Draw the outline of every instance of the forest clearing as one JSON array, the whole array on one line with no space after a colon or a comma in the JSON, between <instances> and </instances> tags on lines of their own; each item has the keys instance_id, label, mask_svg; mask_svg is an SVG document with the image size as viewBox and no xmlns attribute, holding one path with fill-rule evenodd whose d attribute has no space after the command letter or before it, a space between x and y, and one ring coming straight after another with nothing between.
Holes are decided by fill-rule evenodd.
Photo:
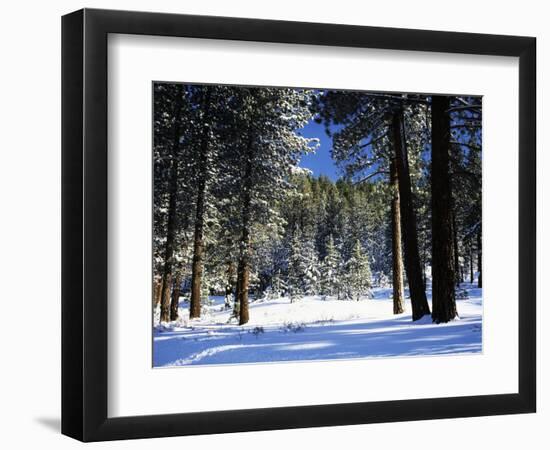
<instances>
[{"instance_id":1,"label":"forest clearing","mask_svg":"<svg viewBox=\"0 0 550 450\"><path fill-rule=\"evenodd\" d=\"M153 170L153 366L167 366L448 354L481 352L482 304L482 166L481 97L347 91L320 89L202 85L157 82L153 84L154 118Z\"/></svg>"}]
</instances>

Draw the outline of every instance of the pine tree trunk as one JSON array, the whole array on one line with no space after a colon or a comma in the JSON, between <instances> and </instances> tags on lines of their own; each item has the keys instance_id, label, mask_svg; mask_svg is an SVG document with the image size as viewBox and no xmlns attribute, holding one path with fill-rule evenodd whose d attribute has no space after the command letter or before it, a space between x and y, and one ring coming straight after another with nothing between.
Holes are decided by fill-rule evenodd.
<instances>
[{"instance_id":1,"label":"pine tree trunk","mask_svg":"<svg viewBox=\"0 0 550 450\"><path fill-rule=\"evenodd\" d=\"M199 318L201 314L201 287L203 272L204 244L204 226L206 207L205 201L206 201L208 174L208 162L209 140L207 124L204 123L201 138L199 168L195 220L191 286L190 311L190 319ZM211 90L205 87L205 92L202 104L205 109L204 120L208 122L210 114L210 106Z\"/></svg>"},{"instance_id":2,"label":"pine tree trunk","mask_svg":"<svg viewBox=\"0 0 550 450\"><path fill-rule=\"evenodd\" d=\"M163 275L162 278L161 304L160 321L169 321L170 313L170 295L172 271L174 259L175 239L176 218L177 176L177 162L173 159L172 164L169 202L167 228L167 236L165 249Z\"/></svg>"},{"instance_id":3,"label":"pine tree trunk","mask_svg":"<svg viewBox=\"0 0 550 450\"><path fill-rule=\"evenodd\" d=\"M160 302L162 290L162 285L161 280L157 279L154 280L153 295L153 308L155 309Z\"/></svg>"},{"instance_id":4,"label":"pine tree trunk","mask_svg":"<svg viewBox=\"0 0 550 450\"><path fill-rule=\"evenodd\" d=\"M413 206L408 158L405 138L403 118L403 111L400 109L394 113L392 126L394 147L396 156L396 163L399 183L400 207L403 239L404 243L404 255L405 269L408 279L412 310L412 316L413 320L417 320L430 313L429 306L426 297L425 288L422 277L422 271L420 262L417 231L416 224L416 217Z\"/></svg>"},{"instance_id":5,"label":"pine tree trunk","mask_svg":"<svg viewBox=\"0 0 550 450\"><path fill-rule=\"evenodd\" d=\"M392 238L393 286L393 314L400 314L404 312L404 308L403 304L404 298L403 273L403 267L401 243L402 239L401 234L401 227L400 206L399 195L398 176L395 161L392 161L390 169L391 175L392 201L391 205L392 223Z\"/></svg>"},{"instance_id":6,"label":"pine tree trunk","mask_svg":"<svg viewBox=\"0 0 550 450\"><path fill-rule=\"evenodd\" d=\"M450 106L449 97L441 96L432 96L432 139L431 160L432 214L432 318L435 323L448 322L457 316L455 296L455 285L456 279L453 255L453 213L451 208L452 200L449 171L450 123L447 111Z\"/></svg>"},{"instance_id":7,"label":"pine tree trunk","mask_svg":"<svg viewBox=\"0 0 550 450\"><path fill-rule=\"evenodd\" d=\"M246 149L245 170L244 176L242 181L243 185L242 195L241 238L239 245L239 260L237 272L237 301L239 305L239 325L246 324L249 320L249 297L250 259L250 235L253 181L252 177L254 153L254 137L249 128L248 135L248 140Z\"/></svg>"},{"instance_id":8,"label":"pine tree trunk","mask_svg":"<svg viewBox=\"0 0 550 450\"><path fill-rule=\"evenodd\" d=\"M181 292L182 273L181 270L178 270L176 275L172 293L170 308L170 320L173 321L177 320L178 318L179 300Z\"/></svg>"},{"instance_id":9,"label":"pine tree trunk","mask_svg":"<svg viewBox=\"0 0 550 450\"><path fill-rule=\"evenodd\" d=\"M160 296L161 302L160 321L169 321L170 317L170 295L172 272L174 260L176 225L178 175L179 165L179 148L181 108L181 97L182 93L180 88L177 92L175 104L175 116L173 128L172 145L172 158L170 163L169 182L169 199L167 225L167 234L164 259L164 264L161 285L161 292Z\"/></svg>"},{"instance_id":10,"label":"pine tree trunk","mask_svg":"<svg viewBox=\"0 0 550 450\"><path fill-rule=\"evenodd\" d=\"M240 245L240 251L238 269L238 290L237 295L239 306L239 325L246 324L249 320L249 306L248 298L250 262L250 231L251 199L251 175L252 167L250 159L250 154L247 164L244 181L245 188L243 198L242 221L242 231Z\"/></svg>"},{"instance_id":11,"label":"pine tree trunk","mask_svg":"<svg viewBox=\"0 0 550 450\"><path fill-rule=\"evenodd\" d=\"M238 276L240 280L238 283L239 289L238 293L239 311L239 325L245 325L249 320L248 294L249 284L249 268L248 257L242 257L239 263L238 272Z\"/></svg>"},{"instance_id":12,"label":"pine tree trunk","mask_svg":"<svg viewBox=\"0 0 550 450\"><path fill-rule=\"evenodd\" d=\"M176 232L176 219L177 199L178 177L178 169L179 161L175 153L170 166L170 181L168 207L168 220L166 226L167 230L166 237L166 246L164 254L164 266L162 274L162 288L160 296L160 318L161 322L168 322L170 319L170 291L172 284L172 270L174 263L174 256Z\"/></svg>"},{"instance_id":13,"label":"pine tree trunk","mask_svg":"<svg viewBox=\"0 0 550 450\"><path fill-rule=\"evenodd\" d=\"M482 289L482 232L481 225L480 225L477 236L477 241L478 259L477 263L478 271L478 287Z\"/></svg>"},{"instance_id":14,"label":"pine tree trunk","mask_svg":"<svg viewBox=\"0 0 550 450\"><path fill-rule=\"evenodd\" d=\"M237 296L237 300L239 307L239 325L246 324L249 320L249 305L248 296L249 292L250 248L249 220L247 218L243 223L240 255L238 267ZM245 210L249 210L249 206L245 206ZM248 216L247 212L244 216Z\"/></svg>"},{"instance_id":15,"label":"pine tree trunk","mask_svg":"<svg viewBox=\"0 0 550 450\"><path fill-rule=\"evenodd\" d=\"M163 276L161 287L160 303L161 307L160 312L160 322L168 322L170 319L170 295L172 284L172 276L171 272L169 272Z\"/></svg>"},{"instance_id":16,"label":"pine tree trunk","mask_svg":"<svg viewBox=\"0 0 550 450\"><path fill-rule=\"evenodd\" d=\"M191 294L190 303L190 318L199 318L201 313L201 286L203 270L204 236L204 221L205 209L206 181L204 176L203 179L199 182L197 199L194 238L194 247L192 265Z\"/></svg>"}]
</instances>

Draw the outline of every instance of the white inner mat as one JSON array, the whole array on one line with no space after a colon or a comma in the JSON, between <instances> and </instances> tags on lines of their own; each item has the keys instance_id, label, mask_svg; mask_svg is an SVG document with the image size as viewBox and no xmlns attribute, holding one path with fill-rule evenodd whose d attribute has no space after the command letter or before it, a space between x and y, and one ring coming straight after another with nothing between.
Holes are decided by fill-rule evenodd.
<instances>
[{"instance_id":1,"label":"white inner mat","mask_svg":"<svg viewBox=\"0 0 550 450\"><path fill-rule=\"evenodd\" d=\"M125 35L110 35L108 45L109 185L108 412L109 417L218 410L509 393L518 392L518 307L518 58L374 50ZM152 80L187 82L354 89L362 90L483 95L483 354L469 355L220 366L204 366L162 369L152 369L151 293L152 129ZM245 390L235 388L235 384L247 386Z\"/></svg>"}]
</instances>

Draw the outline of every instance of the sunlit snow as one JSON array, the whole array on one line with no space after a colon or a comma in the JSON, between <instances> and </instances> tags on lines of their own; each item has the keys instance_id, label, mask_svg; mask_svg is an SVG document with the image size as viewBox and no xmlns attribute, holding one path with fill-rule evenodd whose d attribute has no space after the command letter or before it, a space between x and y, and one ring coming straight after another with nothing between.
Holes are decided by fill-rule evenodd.
<instances>
[{"instance_id":1,"label":"sunlit snow","mask_svg":"<svg viewBox=\"0 0 550 450\"><path fill-rule=\"evenodd\" d=\"M222 297L213 297L211 306L204 309L201 319L188 321L188 302L180 302L180 319L176 322L156 325L153 330L154 347L153 352L153 366L182 366L194 364L231 364L383 357L437 355L468 353L478 353L482 351L482 311L481 290L465 283L462 288L468 292L468 298L457 299L457 307L460 318L446 324L434 324L429 316L412 323L409 299L405 301L406 312L398 315L392 315L391 288L373 288L374 298L365 298L359 301L327 300L320 296L309 296L292 303L285 297L273 300L252 300L250 306L250 322L243 327L230 320L231 311L224 308ZM427 293L430 298L431 293L428 287Z\"/></svg>"}]
</instances>

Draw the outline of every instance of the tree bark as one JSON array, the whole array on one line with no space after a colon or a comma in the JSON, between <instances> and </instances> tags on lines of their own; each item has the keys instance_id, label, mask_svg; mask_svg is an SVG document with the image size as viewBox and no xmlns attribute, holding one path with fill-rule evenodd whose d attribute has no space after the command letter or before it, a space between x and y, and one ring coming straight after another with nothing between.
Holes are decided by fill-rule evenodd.
<instances>
[{"instance_id":1,"label":"tree bark","mask_svg":"<svg viewBox=\"0 0 550 450\"><path fill-rule=\"evenodd\" d=\"M176 231L177 193L178 181L180 136L181 100L182 93L180 88L177 92L175 101L175 105L172 144L172 158L170 163L169 180L169 199L167 225L167 236L165 249L164 262L161 285L161 292L160 296L161 302L160 321L169 321L170 317L170 295L172 272L174 260L175 240Z\"/></svg>"},{"instance_id":2,"label":"tree bark","mask_svg":"<svg viewBox=\"0 0 550 450\"><path fill-rule=\"evenodd\" d=\"M176 275L172 293L170 308L170 320L173 321L177 320L178 318L179 300L181 292L182 273L181 270L178 270Z\"/></svg>"},{"instance_id":3,"label":"tree bark","mask_svg":"<svg viewBox=\"0 0 550 450\"><path fill-rule=\"evenodd\" d=\"M154 280L153 295L153 308L156 308L157 306L160 302L162 290L162 283L160 279L156 279Z\"/></svg>"},{"instance_id":4,"label":"tree bark","mask_svg":"<svg viewBox=\"0 0 550 450\"><path fill-rule=\"evenodd\" d=\"M432 137L431 160L432 214L432 318L435 323L448 322L457 316L455 296L455 284L456 280L453 241L453 220L451 187L449 174L450 122L447 111L450 106L450 98L445 96L432 96Z\"/></svg>"},{"instance_id":5,"label":"tree bark","mask_svg":"<svg viewBox=\"0 0 550 450\"><path fill-rule=\"evenodd\" d=\"M242 231L240 245L240 254L238 268L238 280L237 284L238 288L237 297L239 305L239 325L246 324L249 320L249 305L248 299L250 263L250 233L251 199L251 176L252 172L251 155L249 155L245 174L244 185L243 205L242 214Z\"/></svg>"},{"instance_id":6,"label":"tree bark","mask_svg":"<svg viewBox=\"0 0 550 450\"><path fill-rule=\"evenodd\" d=\"M203 272L204 244L204 226L206 206L205 202L206 198L208 177L208 154L209 148L208 124L204 122L201 137L199 168L196 207L192 268L190 308L190 319L199 318L201 313L201 287ZM205 87L206 90L202 104L205 109L204 120L208 123L210 112L210 103L211 93L210 88Z\"/></svg>"},{"instance_id":7,"label":"tree bark","mask_svg":"<svg viewBox=\"0 0 550 450\"><path fill-rule=\"evenodd\" d=\"M173 274L169 273L162 277L162 281L160 299L160 322L170 322L170 291L172 288L172 275Z\"/></svg>"},{"instance_id":8,"label":"tree bark","mask_svg":"<svg viewBox=\"0 0 550 450\"><path fill-rule=\"evenodd\" d=\"M161 286L160 303L160 322L168 322L170 319L170 296L172 281L172 275L170 270L163 277Z\"/></svg>"},{"instance_id":9,"label":"tree bark","mask_svg":"<svg viewBox=\"0 0 550 450\"><path fill-rule=\"evenodd\" d=\"M482 229L480 224L477 236L477 247L478 255L477 253L478 259L477 263L478 273L478 287L482 289Z\"/></svg>"},{"instance_id":10,"label":"tree bark","mask_svg":"<svg viewBox=\"0 0 550 450\"><path fill-rule=\"evenodd\" d=\"M192 264L191 299L190 300L190 318L199 318L201 313L201 286L203 271L204 237L204 221L205 209L206 181L204 176L203 179L199 182L196 209L194 240L194 250Z\"/></svg>"},{"instance_id":11,"label":"tree bark","mask_svg":"<svg viewBox=\"0 0 550 450\"><path fill-rule=\"evenodd\" d=\"M393 297L393 314L400 314L404 312L404 306L403 265L401 243L402 239L401 232L401 223L399 195L398 176L395 161L393 159L390 166L392 197L391 209L392 219L391 223L392 227L392 253Z\"/></svg>"},{"instance_id":12,"label":"tree bark","mask_svg":"<svg viewBox=\"0 0 550 450\"><path fill-rule=\"evenodd\" d=\"M249 320L248 296L249 282L249 261L247 256L243 256L239 262L238 275L241 281L238 283L239 289L238 293L239 311L239 325L245 325Z\"/></svg>"},{"instance_id":13,"label":"tree bark","mask_svg":"<svg viewBox=\"0 0 550 450\"><path fill-rule=\"evenodd\" d=\"M400 200L400 207L404 248L405 271L408 279L412 310L412 317L413 321L417 320L430 313L429 306L426 297L425 288L422 277L422 272L419 254L418 240L416 224L416 217L413 206L408 158L405 138L403 118L403 111L400 109L393 114L393 120L392 127L394 148L396 157L395 159L397 168Z\"/></svg>"},{"instance_id":14,"label":"tree bark","mask_svg":"<svg viewBox=\"0 0 550 450\"><path fill-rule=\"evenodd\" d=\"M249 292L250 251L249 212L245 212L244 216L247 218L243 221L243 225L242 229L240 257L238 266L237 299L239 306L239 325L246 324L249 320L248 296ZM249 211L250 205L245 206L245 211Z\"/></svg>"},{"instance_id":15,"label":"tree bark","mask_svg":"<svg viewBox=\"0 0 550 450\"><path fill-rule=\"evenodd\" d=\"M175 242L175 238L177 198L177 167L178 163L173 158L172 163L169 202L167 228L167 235L164 260L163 276L162 277L161 306L160 321L169 321L170 315L170 294Z\"/></svg>"}]
</instances>

